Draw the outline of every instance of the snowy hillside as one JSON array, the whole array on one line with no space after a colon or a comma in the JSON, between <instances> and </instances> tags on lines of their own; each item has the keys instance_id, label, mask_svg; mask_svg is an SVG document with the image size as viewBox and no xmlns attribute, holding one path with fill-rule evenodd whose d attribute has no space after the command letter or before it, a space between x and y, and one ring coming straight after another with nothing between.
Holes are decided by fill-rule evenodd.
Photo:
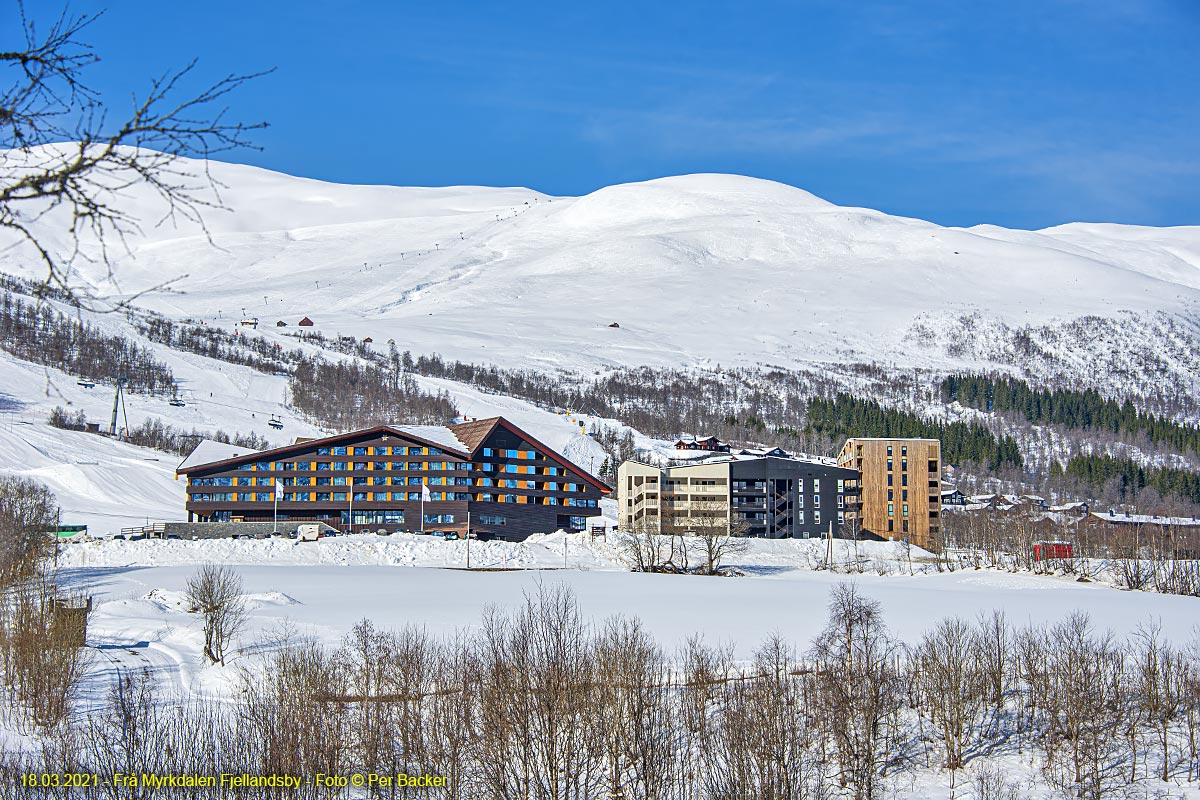
<instances>
[{"instance_id":1,"label":"snowy hillside","mask_svg":"<svg viewBox=\"0 0 1200 800\"><path fill-rule=\"evenodd\" d=\"M861 208L839 207L782 183L730 175L693 175L608 187L579 198L551 198L531 190L459 187L437 189L333 185L244 166L211 164L229 210L207 214L212 243L191 223L156 225L163 212L145 192L119 200L145 228L115 260L116 287L99 264L81 265L79 275L101 294L132 293L175 278L170 288L139 301L165 315L228 323L244 311L269 323L312 317L320 331L396 341L400 348L504 365L582 371L609 365L802 364L837 361L954 368L1006 364L1041 374L1070 374L1091 366L1090 380L1155 352L1162 361L1148 374L1182 387L1194 385L1197 376L1195 311L1200 300L1200 228L1151 229L1112 225L1069 225L1036 233L987 226L959 230ZM37 278L41 273L26 247L0 251L0 270ZM50 240L61 241L49 217L35 224Z\"/></svg>"}]
</instances>

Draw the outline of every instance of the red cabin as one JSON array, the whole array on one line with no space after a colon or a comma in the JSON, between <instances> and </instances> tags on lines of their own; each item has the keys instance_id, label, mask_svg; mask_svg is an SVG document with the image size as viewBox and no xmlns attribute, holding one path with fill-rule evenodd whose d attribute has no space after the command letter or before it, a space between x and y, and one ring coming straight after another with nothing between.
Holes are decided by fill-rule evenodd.
<instances>
[{"instance_id":1,"label":"red cabin","mask_svg":"<svg viewBox=\"0 0 1200 800\"><path fill-rule=\"evenodd\" d=\"M1032 547L1033 561L1041 561L1053 559L1068 559L1073 558L1073 547L1072 543L1063 541L1046 541L1034 543Z\"/></svg>"}]
</instances>

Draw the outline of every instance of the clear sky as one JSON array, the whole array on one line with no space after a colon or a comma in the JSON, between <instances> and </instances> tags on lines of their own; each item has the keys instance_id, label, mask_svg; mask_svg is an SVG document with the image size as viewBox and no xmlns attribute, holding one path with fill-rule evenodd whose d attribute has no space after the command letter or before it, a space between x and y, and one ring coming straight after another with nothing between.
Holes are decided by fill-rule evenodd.
<instances>
[{"instance_id":1,"label":"clear sky","mask_svg":"<svg viewBox=\"0 0 1200 800\"><path fill-rule=\"evenodd\" d=\"M226 157L290 173L348 183L524 185L551 194L582 194L608 184L690 172L737 172L791 183L839 204L864 206L952 225L991 223L1032 229L1077 220L1167 225L1200 223L1200 0L953 0L760 2L422 2L207 0L203 3L114 0L88 35L104 62L93 68L94 82L114 104L145 88L149 77L198 56L200 74L214 79L230 71L277 70L232 98L232 113L272 124L258 139L264 150ZM5 50L14 31L12 11L0 16ZM74 12L99 11L104 3L74 0ZM55 0L26 0L35 17Z\"/></svg>"}]
</instances>

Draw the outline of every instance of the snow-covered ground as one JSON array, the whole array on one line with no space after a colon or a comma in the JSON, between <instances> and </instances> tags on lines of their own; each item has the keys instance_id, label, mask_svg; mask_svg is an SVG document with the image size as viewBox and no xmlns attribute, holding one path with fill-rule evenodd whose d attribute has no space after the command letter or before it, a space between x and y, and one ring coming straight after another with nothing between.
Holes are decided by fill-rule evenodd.
<instances>
[{"instance_id":1,"label":"snow-covered ground","mask_svg":"<svg viewBox=\"0 0 1200 800\"><path fill-rule=\"evenodd\" d=\"M849 580L883 604L887 623L896 635L909 644L946 615L969 619L1001 608L1014 626L1057 622L1076 609L1088 611L1097 627L1125 637L1141 623L1159 622L1167 639L1184 645L1200 636L1194 598L1120 591L1067 578L979 571L847 575L803 568L819 543L777 542L732 560L748 574L738 578L632 573L615 568L611 555L569 539L564 570L561 533L518 546L473 542L472 564L504 567L507 548L511 570L471 571L417 565L463 565L466 542L412 541L413 537L378 542L347 539L298 544L290 542L227 542L207 550L176 542L111 543L63 547L62 582L96 597L89 637L105 653L92 679L104 683L113 660L123 667L152 665L166 685L188 692L216 690L235 680L240 666L287 621L302 632L334 644L363 617L386 629L414 625L442 635L477 626L487 607L513 608L541 585L565 584L576 592L584 615L595 623L614 615L636 616L670 650L698 632L708 641L732 644L738 658L747 658L767 636L778 632L803 649L824 624L830 588ZM184 608L179 595L198 562L226 559L243 578L252 621L242 639L243 652L225 667L205 666L200 653L200 620ZM893 545L879 544L863 548L871 556L897 555Z\"/></svg>"},{"instance_id":2,"label":"snow-covered ground","mask_svg":"<svg viewBox=\"0 0 1200 800\"><path fill-rule=\"evenodd\" d=\"M1200 297L1200 228L1151 229L1117 225L1075 225L1033 232L985 226L961 230L827 202L796 187L737 175L687 175L603 188L582 198L548 197L530 189L470 187L422 188L334 185L234 164L211 164L229 210L206 215L212 242L192 223L154 225L161 215L152 194L137 186L120 199L131 218L145 223L113 265L120 284L113 285L103 264L81 264L78 278L102 294L127 295L176 277L169 290L150 293L138 302L174 318L191 317L226 326L249 314L269 325L310 315L319 331L394 341L403 349L507 366L586 373L616 365L806 364L868 360L900 366L987 367L993 359L1024 357L1002 351L1019 326L1059 325L1092 315L1155 338L1160 368L1189 380L1195 359L1151 316L1161 312L1189 327ZM1033 338L1054 359L1082 348L1093 360L1110 351L1072 340L1070 329L1052 329ZM0 270L40 278L36 257L0 238ZM50 215L31 224L49 243L60 242L62 220Z\"/></svg>"}]
</instances>

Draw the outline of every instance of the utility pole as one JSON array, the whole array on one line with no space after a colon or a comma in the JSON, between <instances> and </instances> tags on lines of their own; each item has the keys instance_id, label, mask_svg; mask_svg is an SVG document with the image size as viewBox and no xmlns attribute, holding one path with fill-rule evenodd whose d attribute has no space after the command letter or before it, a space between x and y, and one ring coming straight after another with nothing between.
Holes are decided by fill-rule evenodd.
<instances>
[{"instance_id":1,"label":"utility pole","mask_svg":"<svg viewBox=\"0 0 1200 800\"><path fill-rule=\"evenodd\" d=\"M471 533L470 519L471 513L468 509L467 516L467 523L465 535L466 539L466 566L467 570L470 570L470 543L472 534Z\"/></svg>"}]
</instances>

